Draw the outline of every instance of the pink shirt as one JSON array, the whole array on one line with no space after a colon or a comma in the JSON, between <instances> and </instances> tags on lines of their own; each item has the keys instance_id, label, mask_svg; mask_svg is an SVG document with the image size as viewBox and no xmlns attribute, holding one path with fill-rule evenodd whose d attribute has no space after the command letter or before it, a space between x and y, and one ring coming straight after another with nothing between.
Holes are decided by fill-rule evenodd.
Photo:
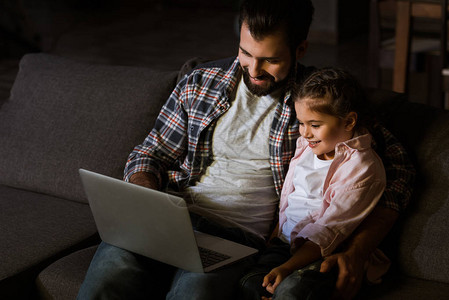
<instances>
[{"instance_id":1,"label":"pink shirt","mask_svg":"<svg viewBox=\"0 0 449 300\"><path fill-rule=\"evenodd\" d=\"M292 231L291 236L292 246L295 247L295 240L300 238L309 240L320 246L323 257L328 256L347 238L373 209L383 193L386 183L385 171L381 160L371 147L371 134L363 134L345 142L337 144L334 158L324 182L322 204L320 209L313 211L305 218L298 222ZM288 205L288 195L294 191L293 178L296 165L299 157L308 151L312 151L305 139L301 136L297 141L297 148L294 156L291 161L282 191L280 201L279 230L286 221L285 211Z\"/></svg>"}]
</instances>

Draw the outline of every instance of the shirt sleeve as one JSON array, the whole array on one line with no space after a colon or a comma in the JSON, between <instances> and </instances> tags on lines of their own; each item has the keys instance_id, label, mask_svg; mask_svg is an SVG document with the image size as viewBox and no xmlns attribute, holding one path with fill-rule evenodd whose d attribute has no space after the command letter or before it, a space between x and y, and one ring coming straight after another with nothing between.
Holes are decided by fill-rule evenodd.
<instances>
[{"instance_id":1,"label":"shirt sleeve","mask_svg":"<svg viewBox=\"0 0 449 300\"><path fill-rule=\"evenodd\" d=\"M166 174L167 169L183 156L186 149L186 131L187 117L180 100L186 81L186 77L180 81L161 110L156 120L154 127L146 138L143 143L135 147L128 157L124 172L124 180L128 181L133 174L139 172L147 172L153 174L158 178L161 184L163 180L163 174Z\"/></svg>"},{"instance_id":2,"label":"shirt sleeve","mask_svg":"<svg viewBox=\"0 0 449 300\"><path fill-rule=\"evenodd\" d=\"M416 174L416 170L411 162L407 153L404 148L394 135L380 124L376 124L372 129L372 134L374 138L374 142L373 147L377 153L382 159L386 173L387 183L385 191L380 200L379 204L385 207L394 209L399 212L403 212L409 203L413 189L413 185Z\"/></svg>"}]
</instances>

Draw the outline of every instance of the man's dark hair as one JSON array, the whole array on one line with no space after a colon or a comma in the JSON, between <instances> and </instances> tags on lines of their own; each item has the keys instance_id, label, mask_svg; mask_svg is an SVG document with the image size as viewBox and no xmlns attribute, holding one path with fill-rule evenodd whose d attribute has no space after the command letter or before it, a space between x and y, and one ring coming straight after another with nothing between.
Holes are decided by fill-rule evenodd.
<instances>
[{"instance_id":1,"label":"man's dark hair","mask_svg":"<svg viewBox=\"0 0 449 300\"><path fill-rule=\"evenodd\" d=\"M240 11L240 16L239 21L240 29L244 21L248 26L251 34L256 40L260 40L269 34L271 34L278 30L285 29L289 45L291 49L295 49L303 41L307 39L308 34L314 11L311 0L243 0Z\"/></svg>"}]
</instances>

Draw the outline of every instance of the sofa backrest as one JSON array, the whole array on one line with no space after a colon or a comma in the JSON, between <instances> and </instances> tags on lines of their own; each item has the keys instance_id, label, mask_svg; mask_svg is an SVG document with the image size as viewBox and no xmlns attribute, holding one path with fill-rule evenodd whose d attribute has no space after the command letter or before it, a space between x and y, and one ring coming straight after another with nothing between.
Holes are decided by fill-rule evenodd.
<instances>
[{"instance_id":1,"label":"sofa backrest","mask_svg":"<svg viewBox=\"0 0 449 300\"><path fill-rule=\"evenodd\" d=\"M161 107L172 91L176 82L178 72L159 72L144 68L94 65L81 63L55 56L44 54L30 54L23 57L18 74L13 86L10 97L0 110L0 184L56 196L85 203L86 199L79 179L78 168L83 168L122 179L124 166L128 155L134 146L142 142L152 127Z\"/></svg>"},{"instance_id":2,"label":"sofa backrest","mask_svg":"<svg viewBox=\"0 0 449 300\"><path fill-rule=\"evenodd\" d=\"M9 99L0 109L0 184L44 193L82 202L86 201L78 174L78 168L84 168L118 178L122 177L123 168L128 155L135 145L141 143L153 125L156 116L176 83L178 72L158 72L144 68L92 65L77 62L59 57L43 54L33 54L24 56ZM445 247L449 241L449 112L432 108L425 105L410 103L402 95L387 91L370 90L367 95L376 104L376 108L385 124L405 146L417 168L418 174L410 206L399 224L398 261L401 270L409 276L449 283L449 252ZM197 60L182 69L183 75L197 64Z\"/></svg>"},{"instance_id":3,"label":"sofa backrest","mask_svg":"<svg viewBox=\"0 0 449 300\"><path fill-rule=\"evenodd\" d=\"M406 148L417 169L417 176L411 201L407 210L398 223L397 231L399 235L395 242L398 244L397 260L401 271L410 276L423 279L434 280L449 283L449 252L446 248L449 243L449 111L433 108L426 105L408 102L401 95L378 91L371 91L371 98L384 99L381 102L377 101L377 108L387 128L391 130Z\"/></svg>"}]
</instances>

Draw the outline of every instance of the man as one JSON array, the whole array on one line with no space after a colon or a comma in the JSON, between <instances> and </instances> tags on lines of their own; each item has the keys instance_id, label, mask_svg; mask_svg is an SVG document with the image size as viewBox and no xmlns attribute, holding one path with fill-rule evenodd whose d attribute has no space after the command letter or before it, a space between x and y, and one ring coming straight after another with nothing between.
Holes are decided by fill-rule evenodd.
<instances>
[{"instance_id":1,"label":"man","mask_svg":"<svg viewBox=\"0 0 449 300\"><path fill-rule=\"evenodd\" d=\"M210 63L195 69L179 83L162 109L154 127L144 142L131 153L125 168L125 180L154 189L170 189L182 194L190 205L194 226L199 230L220 235L233 240L260 248L273 225L280 191L299 133L289 89L290 83L307 75L310 70L299 64L307 49L307 36L313 13L313 7L310 0L248 0L243 3L241 11L241 33L238 58ZM164 297L171 299L236 299L236 287L241 276L251 260L244 261L208 274L200 274L177 270L127 251L102 243L96 253L79 294L79 299L114 298L138 299ZM384 130L378 135L383 146L379 151L387 167L391 183L383 202L384 206L379 206L353 236L345 251L329 257L321 267L325 273L338 264L339 274L336 291L350 299L360 286L365 261L394 223L399 211L407 204L410 191L407 185L414 175L400 145Z\"/></svg>"}]
</instances>

